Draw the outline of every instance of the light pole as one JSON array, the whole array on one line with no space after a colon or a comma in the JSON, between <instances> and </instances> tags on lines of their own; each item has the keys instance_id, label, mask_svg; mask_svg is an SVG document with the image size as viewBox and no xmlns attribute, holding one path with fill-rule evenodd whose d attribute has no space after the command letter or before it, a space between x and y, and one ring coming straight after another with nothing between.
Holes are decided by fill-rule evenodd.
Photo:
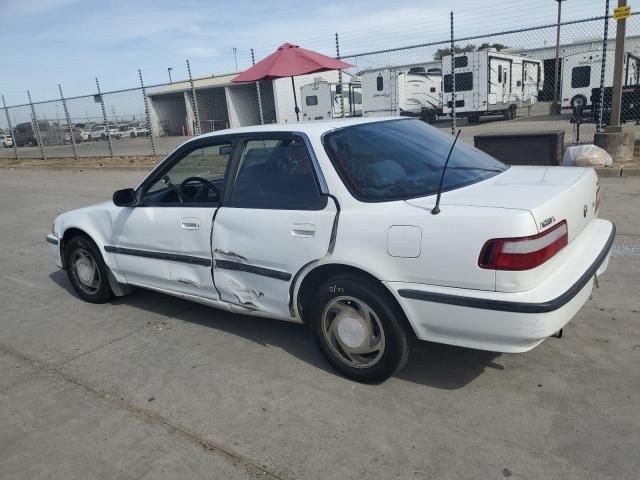
<instances>
[{"instance_id":1,"label":"light pole","mask_svg":"<svg viewBox=\"0 0 640 480\"><path fill-rule=\"evenodd\" d=\"M234 54L235 69L236 73L238 71L237 56L237 49L236 47L232 47L233 54Z\"/></svg>"},{"instance_id":2,"label":"light pole","mask_svg":"<svg viewBox=\"0 0 640 480\"><path fill-rule=\"evenodd\" d=\"M172 84L172 81L171 72L173 69L172 67L168 67L168 72L170 84Z\"/></svg>"},{"instance_id":3,"label":"light pole","mask_svg":"<svg viewBox=\"0 0 640 480\"><path fill-rule=\"evenodd\" d=\"M554 97L550 109L550 114L554 115L558 115L561 113L560 94L560 60L559 56L560 38L561 9L561 5L564 0L554 0L558 3L557 16L556 48L555 56L554 89Z\"/></svg>"}]
</instances>

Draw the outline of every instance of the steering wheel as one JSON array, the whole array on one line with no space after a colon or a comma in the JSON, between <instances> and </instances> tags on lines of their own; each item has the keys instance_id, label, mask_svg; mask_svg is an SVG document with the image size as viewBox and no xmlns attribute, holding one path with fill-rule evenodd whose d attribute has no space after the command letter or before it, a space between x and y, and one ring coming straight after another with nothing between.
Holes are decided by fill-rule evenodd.
<instances>
[{"instance_id":1,"label":"steering wheel","mask_svg":"<svg viewBox=\"0 0 640 480\"><path fill-rule=\"evenodd\" d=\"M198 197L203 191L207 190L211 190L215 193L218 200L221 198L221 191L210 181L204 178L196 176L192 176L187 178L182 181L180 185L180 189L183 195L189 197L192 201ZM194 195L187 195L185 187L191 182L196 182L200 184L200 186Z\"/></svg>"}]
</instances>

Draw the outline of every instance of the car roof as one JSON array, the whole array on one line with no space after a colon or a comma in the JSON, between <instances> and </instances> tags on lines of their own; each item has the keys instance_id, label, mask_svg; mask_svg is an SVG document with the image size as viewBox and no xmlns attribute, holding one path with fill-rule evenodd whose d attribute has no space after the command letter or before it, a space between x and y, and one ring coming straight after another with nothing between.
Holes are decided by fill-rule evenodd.
<instances>
[{"instance_id":1,"label":"car roof","mask_svg":"<svg viewBox=\"0 0 640 480\"><path fill-rule=\"evenodd\" d=\"M311 136L319 136L330 131L350 126L392 120L400 120L407 117L359 117L357 118L333 119L309 122L304 122L277 124L268 124L226 129L201 135L196 138L199 138L248 133L271 132L301 132Z\"/></svg>"}]
</instances>

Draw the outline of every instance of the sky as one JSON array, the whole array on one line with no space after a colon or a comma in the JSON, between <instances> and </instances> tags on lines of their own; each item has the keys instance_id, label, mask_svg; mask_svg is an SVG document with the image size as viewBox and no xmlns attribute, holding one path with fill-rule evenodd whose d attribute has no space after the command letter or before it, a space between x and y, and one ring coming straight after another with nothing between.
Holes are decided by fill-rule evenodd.
<instances>
[{"instance_id":1,"label":"sky","mask_svg":"<svg viewBox=\"0 0 640 480\"><path fill-rule=\"evenodd\" d=\"M167 68L172 67L173 81L186 78L186 62L189 58L194 77L233 72L237 63L240 70L250 66L250 48L254 49L258 61L286 41L335 56L335 32L339 34L342 55L447 39L449 35L449 11L454 11L457 36L471 35L555 22L557 3L553 0L353 0L340 2L313 0L263 0L259 1L227 0L103 0L99 2L76 0L0 0L0 40L3 52L0 68L0 90L9 105L27 103L27 88L35 101L59 98L58 84L62 85L65 96L92 94L96 92L95 77L99 78L102 90L129 88L139 85L137 70L141 68L146 85L168 82ZM566 0L563 4L564 19L592 17L604 14L604 0ZM574 33L587 37L601 35L601 31Z\"/></svg>"}]
</instances>

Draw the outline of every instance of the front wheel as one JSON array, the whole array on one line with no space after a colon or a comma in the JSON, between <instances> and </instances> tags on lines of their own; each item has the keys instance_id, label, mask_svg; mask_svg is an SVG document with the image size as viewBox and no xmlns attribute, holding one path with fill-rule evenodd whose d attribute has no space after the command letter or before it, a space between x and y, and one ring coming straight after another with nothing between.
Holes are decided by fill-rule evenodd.
<instances>
[{"instance_id":1,"label":"front wheel","mask_svg":"<svg viewBox=\"0 0 640 480\"><path fill-rule=\"evenodd\" d=\"M346 276L336 276L320 286L312 300L310 311L310 322L318 346L325 358L333 367L344 375L356 381L368 383L378 383L387 379L403 368L409 357L413 338L403 314L388 292L378 283L365 278Z\"/></svg>"},{"instance_id":2,"label":"front wheel","mask_svg":"<svg viewBox=\"0 0 640 480\"><path fill-rule=\"evenodd\" d=\"M108 301L112 298L112 293L108 283L107 270L99 250L97 246L85 236L77 236L70 240L65 249L65 265L69 279L76 293L84 300L90 303L104 303Z\"/></svg>"}]
</instances>

